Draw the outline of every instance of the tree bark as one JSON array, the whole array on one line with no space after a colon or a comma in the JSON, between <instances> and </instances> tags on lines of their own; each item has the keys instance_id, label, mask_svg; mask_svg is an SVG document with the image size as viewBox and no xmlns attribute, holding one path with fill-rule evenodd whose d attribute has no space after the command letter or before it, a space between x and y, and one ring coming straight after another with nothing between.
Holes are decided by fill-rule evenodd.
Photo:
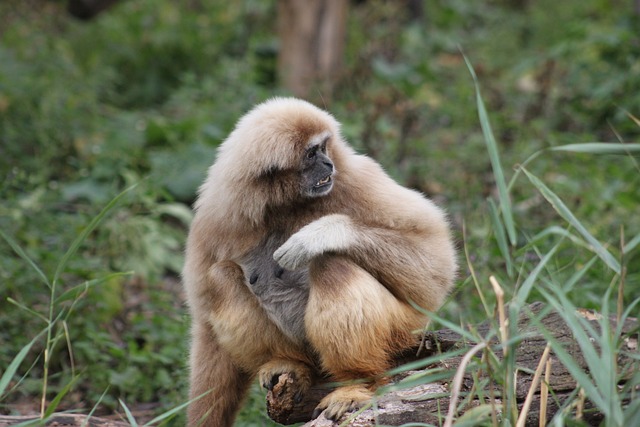
<instances>
[{"instance_id":1,"label":"tree bark","mask_svg":"<svg viewBox=\"0 0 640 427\"><path fill-rule=\"evenodd\" d=\"M308 99L314 88L319 90L319 98L330 98L333 88L333 84L342 66L347 19L348 1L344 0L278 0L278 30L280 42L278 61L278 73L282 84L296 96Z\"/></svg>"},{"instance_id":2,"label":"tree bark","mask_svg":"<svg viewBox=\"0 0 640 427\"><path fill-rule=\"evenodd\" d=\"M366 409L346 425L352 426L397 425L412 422L419 422L440 425L449 406L450 379L441 382L426 384L385 394L377 400L377 409ZM312 412L320 400L332 390L327 380L314 386L301 402L296 403L288 386L294 379L282 374L277 385L267 395L267 411L272 420L286 425L310 420ZM532 383L534 373L548 342L543 334L530 326L529 315L522 314L518 323L518 330L527 333L526 338L517 346L515 356L518 369L515 390L517 405L521 408ZM558 410L560 405L576 391L576 382L561 361L551 352L551 374L548 385L553 394L547 399L546 420L549 421ZM470 348L477 343L465 341L460 335L449 330L440 330L426 334L424 343L428 353L410 357L405 356L398 360L398 365L425 357L435 353L458 349ZM543 327L553 335L557 341L565 344L565 349L584 370L588 372L588 367L574 338L559 314L550 311L541 321ZM529 409L526 426L539 426L541 396L539 386ZM463 356L448 357L429 369L440 367L451 372L451 378L459 366ZM348 414L336 423L321 417L307 423L304 427L333 427L350 418L353 414ZM600 423L604 417L596 411L586 411L592 406L586 401L583 419L592 425ZM627 340L625 351L638 353L637 334ZM638 329L637 319L628 319L622 327L624 333ZM469 391L474 382L471 372L466 372L462 391ZM598 321L588 316L598 316L584 309L578 313L590 320L594 328L598 328ZM534 316L546 308L543 303L534 303L528 307ZM618 366L630 368L633 361L625 356L619 356ZM392 378L394 383L419 371L409 371ZM481 336L485 336L489 325L481 325L476 328ZM466 410L483 403L476 400L467 405ZM502 350L495 350L497 357L502 359ZM493 403L499 407L503 404L496 398ZM612 317L610 321L614 328L617 320ZM627 369L630 375L633 370Z\"/></svg>"}]
</instances>

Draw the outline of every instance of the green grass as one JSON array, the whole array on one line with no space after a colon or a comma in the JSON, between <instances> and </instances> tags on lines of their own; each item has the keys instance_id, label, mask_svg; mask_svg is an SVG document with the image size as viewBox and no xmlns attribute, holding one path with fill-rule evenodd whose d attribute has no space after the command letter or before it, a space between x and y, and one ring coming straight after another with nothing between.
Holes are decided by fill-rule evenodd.
<instances>
[{"instance_id":1,"label":"green grass","mask_svg":"<svg viewBox=\"0 0 640 427\"><path fill-rule=\"evenodd\" d=\"M118 412L132 424L183 425L186 396L186 354L188 321L178 280L191 203L219 144L239 117L255 103L285 92L271 77L274 59L262 55L276 44L274 5L252 0L223 5L213 1L189 8L172 1L124 2L95 21L81 25L65 15L62 2L50 2L36 13L26 2L10 1L0 3L0 233L0 411L10 412L26 401L42 415L59 409L99 414ZM501 285L510 320L531 301L545 301L552 307L584 307L624 317L636 315L640 285L639 144L640 131L637 20L598 1L532 2L524 12L496 2L427 2L425 22L413 22L399 3L374 0L351 6L345 72L328 108L343 125L343 134L358 150L376 157L396 179L428 194L449 211L464 260L458 289L436 317L436 325L457 329L492 318L497 302L489 277ZM585 394L606 416L606 425L637 424L638 399L624 403L640 380L636 374L621 390L615 387L619 367L610 368L621 347L620 330L597 333L565 309L565 320L587 344L583 350L595 375L574 374ZM515 424L513 385L507 373L515 369L513 357L495 362L488 347L479 352L494 363L487 367L507 398L500 425ZM264 412L264 394L255 386L237 425L271 425ZM495 424L496 410L484 407L457 422ZM521 337L512 327L502 345L514 347ZM433 381L442 373L427 372L409 383ZM487 384L478 378L474 393L487 397ZM154 414L140 415L147 404L154 404ZM567 412L557 425L575 423ZM498 322L494 321L493 336L502 337ZM472 397L461 395L461 408ZM551 339L553 352L563 352Z\"/></svg>"}]
</instances>

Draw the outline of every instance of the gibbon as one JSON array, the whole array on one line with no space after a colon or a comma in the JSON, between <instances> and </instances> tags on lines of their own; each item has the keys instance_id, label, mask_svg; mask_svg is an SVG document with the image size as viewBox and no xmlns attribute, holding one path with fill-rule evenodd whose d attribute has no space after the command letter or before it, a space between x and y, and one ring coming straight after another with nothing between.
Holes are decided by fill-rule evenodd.
<instances>
[{"instance_id":1,"label":"gibbon","mask_svg":"<svg viewBox=\"0 0 640 427\"><path fill-rule=\"evenodd\" d=\"M195 214L187 241L183 280L192 319L190 358L190 398L194 400L188 410L189 426L231 426L250 383L257 377L264 388L272 388L283 372L295 377L296 397L304 396L318 372L340 382L359 380L339 387L322 400L314 412L334 420L368 402L397 354L416 344L415 330L423 328L429 319L414 306L436 311L452 286L456 269L456 256L445 212L417 192L398 185L373 159L355 153L340 134L339 124L330 114L300 99L276 98L260 104L240 119L233 131L222 144L195 203Z\"/></svg>"}]
</instances>

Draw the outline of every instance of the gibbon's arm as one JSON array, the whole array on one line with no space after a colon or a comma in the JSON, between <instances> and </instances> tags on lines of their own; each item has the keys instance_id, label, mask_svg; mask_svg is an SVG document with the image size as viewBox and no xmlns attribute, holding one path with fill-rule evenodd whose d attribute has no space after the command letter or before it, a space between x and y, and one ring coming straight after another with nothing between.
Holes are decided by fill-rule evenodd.
<instances>
[{"instance_id":1,"label":"gibbon's arm","mask_svg":"<svg viewBox=\"0 0 640 427\"><path fill-rule=\"evenodd\" d=\"M375 277L397 297L406 302L412 301L429 310L435 309L441 302L451 285L455 274L456 264L453 246L450 240L446 222L429 233L367 226L357 223L347 216L340 214L331 214L310 223L291 236L274 254L274 260L282 267L289 270L295 270L305 266L314 258L325 253L333 253L347 256Z\"/></svg>"},{"instance_id":2,"label":"gibbon's arm","mask_svg":"<svg viewBox=\"0 0 640 427\"><path fill-rule=\"evenodd\" d=\"M274 253L274 260L282 267L288 270L296 270L308 264L313 258L326 252L334 252L339 253L347 251L355 244L358 237L354 224L348 216L339 214L333 214L324 216L306 225L294 234L279 248Z\"/></svg>"}]
</instances>

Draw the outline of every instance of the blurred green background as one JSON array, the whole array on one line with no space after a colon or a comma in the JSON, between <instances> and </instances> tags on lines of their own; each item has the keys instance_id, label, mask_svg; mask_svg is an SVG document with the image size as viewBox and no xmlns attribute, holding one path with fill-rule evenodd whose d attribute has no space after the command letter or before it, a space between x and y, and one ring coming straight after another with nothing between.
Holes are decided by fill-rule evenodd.
<instances>
[{"instance_id":1,"label":"blurred green background","mask_svg":"<svg viewBox=\"0 0 640 427\"><path fill-rule=\"evenodd\" d=\"M0 230L50 277L74 240L115 195L137 183L90 233L61 273L56 295L93 279L100 282L70 300L56 302L54 310L73 311L56 324L57 343L49 356L49 399L78 377L58 408L87 412L97 405L99 415L120 411L119 398L140 418L173 408L187 400L186 357L188 321L179 280L183 246L191 216L190 206L220 143L245 111L271 96L292 94L279 82L276 64L279 46L276 1L216 1L124 0L86 22L70 16L63 1L5 0L0 3ZM480 323L486 316L469 276L464 247L480 283L488 287L488 275L495 275L511 293L523 271L530 270L540 255L534 250L512 250L508 269L486 201L496 197L494 177L478 117L474 84L461 52L468 57L477 74L508 180L517 166L539 150L565 144L591 142L639 142L640 114L640 15L633 0L423 1L418 16L407 1L366 0L349 2L343 64L331 94L313 90L308 98L329 110L342 123L344 136L358 151L376 158L394 178L429 195L449 212L460 248L461 269L459 289L443 309L443 315L458 323ZM547 152L529 162L526 168L546 183L598 240L620 257L621 241L630 241L640 233L640 170L637 157ZM0 240L0 373L44 327L52 305L50 292L35 270L6 243ZM535 236L542 249L558 242L554 231L568 226L526 178L519 177L510 189L518 232L517 247L522 248ZM31 413L39 411L44 341L37 339L0 401L0 413ZM575 305L597 309L612 277L604 264L596 263L571 295ZM562 245L553 266L559 278L570 275L593 256L586 248ZM640 295L640 254L634 250L626 255L625 303ZM267 425L262 394L255 388L238 425Z\"/></svg>"}]
</instances>

